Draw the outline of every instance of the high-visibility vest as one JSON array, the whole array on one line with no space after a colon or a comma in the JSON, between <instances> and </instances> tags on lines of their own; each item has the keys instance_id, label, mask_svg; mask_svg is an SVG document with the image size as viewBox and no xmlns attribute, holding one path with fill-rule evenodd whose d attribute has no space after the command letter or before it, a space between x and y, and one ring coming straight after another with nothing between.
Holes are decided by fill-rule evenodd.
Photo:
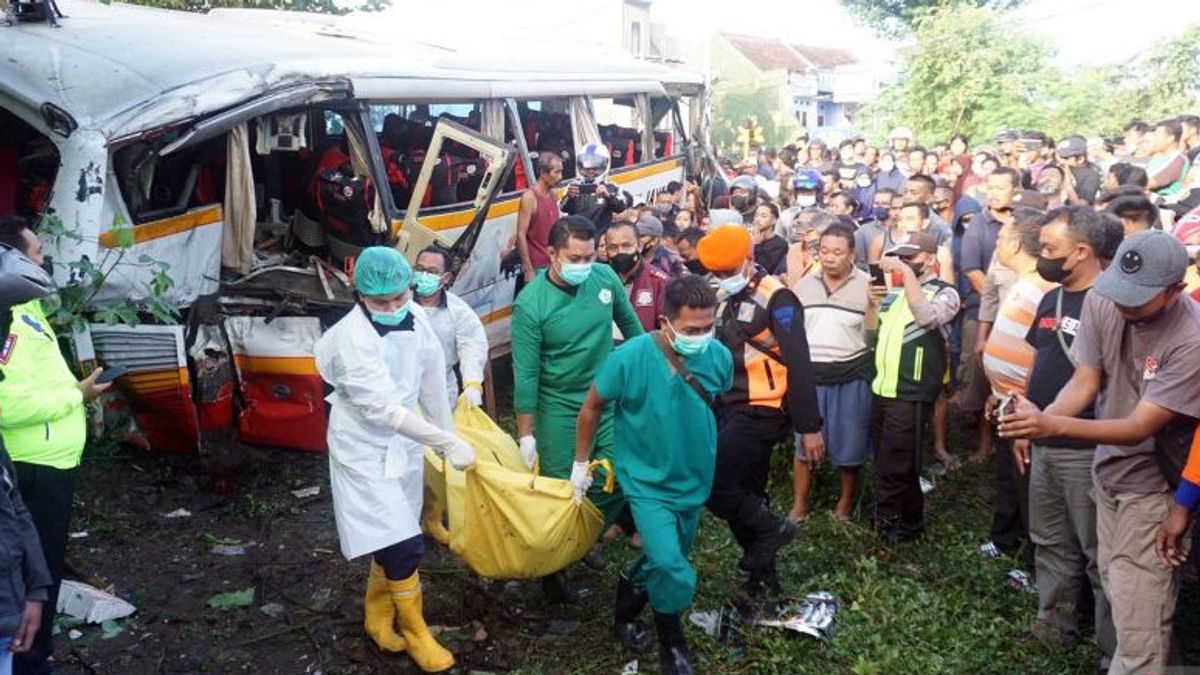
<instances>
[{"instance_id":1,"label":"high-visibility vest","mask_svg":"<svg viewBox=\"0 0 1200 675\"><path fill-rule=\"evenodd\" d=\"M881 397L913 401L933 402L942 389L946 368L948 331L946 326L925 327L917 324L907 301L904 286L897 286L884 298L879 311L879 334L875 352L876 375L872 383L872 391ZM921 284L927 299L931 300L940 291L950 285L934 277Z\"/></svg>"}]
</instances>

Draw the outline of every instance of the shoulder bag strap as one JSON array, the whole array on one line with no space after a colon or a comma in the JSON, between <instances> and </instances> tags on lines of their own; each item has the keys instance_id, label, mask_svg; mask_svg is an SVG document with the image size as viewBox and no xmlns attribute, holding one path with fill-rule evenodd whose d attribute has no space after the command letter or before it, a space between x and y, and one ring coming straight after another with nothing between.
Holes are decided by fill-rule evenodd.
<instances>
[{"instance_id":1,"label":"shoulder bag strap","mask_svg":"<svg viewBox=\"0 0 1200 675\"><path fill-rule=\"evenodd\" d=\"M1073 367L1077 367L1078 363L1072 355L1063 335L1062 324L1062 312L1063 298L1065 293L1062 287L1059 285L1056 303L1056 314L1055 333L1061 349L1066 357Z\"/></svg>"}]
</instances>

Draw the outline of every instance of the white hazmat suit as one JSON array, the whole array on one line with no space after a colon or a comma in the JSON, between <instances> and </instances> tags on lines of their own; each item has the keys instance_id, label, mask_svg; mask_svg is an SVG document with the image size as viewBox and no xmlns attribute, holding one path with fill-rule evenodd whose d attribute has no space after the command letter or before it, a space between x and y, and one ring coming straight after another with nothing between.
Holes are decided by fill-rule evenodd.
<instances>
[{"instance_id":1,"label":"white hazmat suit","mask_svg":"<svg viewBox=\"0 0 1200 675\"><path fill-rule=\"evenodd\" d=\"M331 485L336 522L342 554L349 560L419 535L423 496L423 447L429 446L456 464L469 464L474 452L455 436L447 394L443 350L424 310L412 303L410 328L393 329L381 336L362 307L356 307L324 334L314 347L318 372L335 390L327 399L331 404L328 434Z\"/></svg>"}]
</instances>

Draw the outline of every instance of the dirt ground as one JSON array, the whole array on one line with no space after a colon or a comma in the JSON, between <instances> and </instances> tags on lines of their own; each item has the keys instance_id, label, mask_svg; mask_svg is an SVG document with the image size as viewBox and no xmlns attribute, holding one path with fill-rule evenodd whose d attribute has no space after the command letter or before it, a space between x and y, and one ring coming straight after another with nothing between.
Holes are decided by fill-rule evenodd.
<instances>
[{"instance_id":1,"label":"dirt ground","mask_svg":"<svg viewBox=\"0 0 1200 675\"><path fill-rule=\"evenodd\" d=\"M69 575L112 590L139 608L135 616L118 622L121 633L107 638L100 626L75 627L82 635L72 639L65 628L56 639L58 662L63 673L127 674L156 673L419 673L406 656L390 657L379 652L361 630L366 558L349 564L339 553L328 486L327 459L322 455L255 449L228 441L224 460L159 456L124 448L86 462L77 495L73 531L87 536L71 539L68 553ZM534 583L485 584L475 579L444 548L431 546L422 565L428 623L443 630L442 641L458 654L463 673L512 669L523 652L530 635L569 633L579 625L566 617L540 614L540 588ZM206 604L214 595L253 588L253 602L247 606L214 609ZM297 498L291 491L319 486L317 496ZM219 555L220 546L245 548L242 555ZM181 508L191 516L166 517Z\"/></svg>"}]
</instances>

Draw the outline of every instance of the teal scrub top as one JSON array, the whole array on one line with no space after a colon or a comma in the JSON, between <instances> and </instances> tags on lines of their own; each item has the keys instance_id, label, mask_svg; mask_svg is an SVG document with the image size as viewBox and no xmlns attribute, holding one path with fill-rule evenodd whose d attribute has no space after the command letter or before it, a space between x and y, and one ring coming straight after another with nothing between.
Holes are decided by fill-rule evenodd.
<instances>
[{"instance_id":1,"label":"teal scrub top","mask_svg":"<svg viewBox=\"0 0 1200 675\"><path fill-rule=\"evenodd\" d=\"M715 463L717 434L713 412L693 389L677 374L672 374L667 361L650 334L630 339L613 352L596 377L595 386L599 396L615 405L614 471L628 499L662 500L679 510L703 506L711 490ZM704 353L684 358L684 363L704 389L714 398L731 389L733 377L733 359L727 348L714 339Z\"/></svg>"}]
</instances>

